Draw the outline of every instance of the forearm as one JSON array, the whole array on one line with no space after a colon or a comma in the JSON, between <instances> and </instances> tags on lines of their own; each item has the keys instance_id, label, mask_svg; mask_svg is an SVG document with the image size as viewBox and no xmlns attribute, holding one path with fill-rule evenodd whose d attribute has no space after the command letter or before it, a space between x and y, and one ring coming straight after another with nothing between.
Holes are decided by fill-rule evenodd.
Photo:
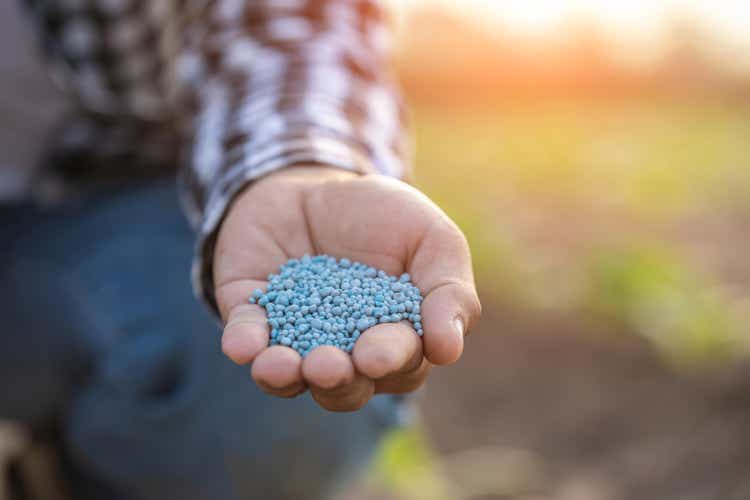
<instances>
[{"instance_id":1,"label":"forearm","mask_svg":"<svg viewBox=\"0 0 750 500\"><path fill-rule=\"evenodd\" d=\"M85 110L115 123L126 117L134 134L127 147L146 151L151 148L140 132L176 123L179 128L183 154L181 172L183 199L189 219L198 230L198 251L193 274L196 289L215 310L211 272L213 244L217 230L236 194L252 181L268 173L292 165L324 165L360 173L373 172L401 178L406 174L407 140L403 131L405 114L388 67L388 35L385 14L376 0L235 0L185 0L170 2L83 0L77 3L25 0L58 78L78 105ZM94 137L102 136L97 118ZM113 126L112 138L121 138Z\"/></svg>"},{"instance_id":2,"label":"forearm","mask_svg":"<svg viewBox=\"0 0 750 500\"><path fill-rule=\"evenodd\" d=\"M190 160L182 174L190 195L188 201L199 229L199 257L194 270L195 285L210 305L215 307L211 267L214 237L232 199L248 183L269 172L293 165L324 165L359 172L374 172L399 177L405 175L406 157L403 110L388 68L388 53L383 36L386 32L384 14L373 1L326 0L295 7L273 7L274 2L237 3L235 11L216 1L186 28L186 43L176 66L183 90L179 100L193 105L180 107L192 112L183 122L191 124L185 140L191 145Z\"/></svg>"}]
</instances>

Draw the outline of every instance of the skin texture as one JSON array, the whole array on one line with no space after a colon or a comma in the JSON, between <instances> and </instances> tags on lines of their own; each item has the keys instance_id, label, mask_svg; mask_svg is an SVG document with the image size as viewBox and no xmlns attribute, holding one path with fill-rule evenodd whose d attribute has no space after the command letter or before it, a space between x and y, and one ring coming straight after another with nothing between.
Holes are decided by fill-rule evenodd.
<instances>
[{"instance_id":1,"label":"skin texture","mask_svg":"<svg viewBox=\"0 0 750 500\"><path fill-rule=\"evenodd\" d=\"M218 305L225 325L222 341L223 352L236 364L251 365L252 378L266 392L281 397L294 397L308 390L321 406L332 411L353 411L362 408L375 393L406 393L417 389L425 380L432 366L451 364L460 358L466 333L482 312L475 288L469 249L462 232L437 206L418 190L400 181L376 175L360 175L329 167L302 166L284 169L256 181L238 196L230 209L218 235L214 259L214 280ZM296 351L284 346L267 347L269 332L263 307L246 303L254 289L267 286L266 277L289 259L307 253L311 255L325 253L340 259L344 257L374 266L396 276L407 271L424 295L422 310L424 337L420 339L408 323L378 324L363 332L351 356L331 346L318 347L303 360Z\"/></svg>"}]
</instances>

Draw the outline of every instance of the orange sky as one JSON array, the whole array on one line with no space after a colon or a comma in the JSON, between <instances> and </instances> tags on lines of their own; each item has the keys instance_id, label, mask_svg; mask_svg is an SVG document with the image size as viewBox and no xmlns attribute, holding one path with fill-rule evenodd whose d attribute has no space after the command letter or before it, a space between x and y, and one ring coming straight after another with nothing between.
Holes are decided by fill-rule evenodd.
<instances>
[{"instance_id":1,"label":"orange sky","mask_svg":"<svg viewBox=\"0 0 750 500\"><path fill-rule=\"evenodd\" d=\"M714 56L743 71L750 71L750 0L387 0L397 12L406 13L412 8L426 4L441 6L462 14L491 30L501 27L504 34L512 33L522 37L553 37L559 34L559 29L578 19L596 22L610 38L617 53L622 59L637 64L648 63L659 59L666 28L675 16L689 14L700 21L717 43L713 43Z\"/></svg>"},{"instance_id":2,"label":"orange sky","mask_svg":"<svg viewBox=\"0 0 750 500\"><path fill-rule=\"evenodd\" d=\"M578 16L596 20L618 36L637 39L657 36L665 21L675 13L690 12L696 14L713 29L732 42L750 44L750 0L538 0L392 0L393 4L402 9L423 3L442 5L461 12L482 22L500 23L519 33L537 35L546 33Z\"/></svg>"}]
</instances>

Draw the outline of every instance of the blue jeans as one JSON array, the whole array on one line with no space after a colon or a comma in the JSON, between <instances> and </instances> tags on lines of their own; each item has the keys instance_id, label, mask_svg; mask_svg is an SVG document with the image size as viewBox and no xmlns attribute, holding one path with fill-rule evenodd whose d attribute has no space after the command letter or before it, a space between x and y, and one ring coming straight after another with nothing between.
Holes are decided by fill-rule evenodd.
<instances>
[{"instance_id":1,"label":"blue jeans","mask_svg":"<svg viewBox=\"0 0 750 500\"><path fill-rule=\"evenodd\" d=\"M218 326L193 297L189 285L189 268L194 237L180 212L173 180L160 180L129 185L51 210L17 206L0 208L0 418L18 420L36 428L57 427L75 499L211 500L224 499L321 499L368 460L383 433L394 423L398 405L386 397L378 398L356 414L332 414L318 408L308 395L287 401L264 395L253 383L246 368L235 366L221 355Z\"/></svg>"}]
</instances>

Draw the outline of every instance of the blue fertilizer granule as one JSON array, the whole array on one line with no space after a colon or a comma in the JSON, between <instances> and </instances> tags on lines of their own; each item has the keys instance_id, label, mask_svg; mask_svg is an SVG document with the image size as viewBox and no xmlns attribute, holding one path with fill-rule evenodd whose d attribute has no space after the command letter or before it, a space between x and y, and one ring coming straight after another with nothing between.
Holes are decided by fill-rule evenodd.
<instances>
[{"instance_id":1,"label":"blue fertilizer granule","mask_svg":"<svg viewBox=\"0 0 750 500\"><path fill-rule=\"evenodd\" d=\"M256 288L248 302L265 307L267 314L267 320L271 330L269 345L284 345L293 348L304 357L315 348L322 345L331 345L350 353L362 332L376 324L409 321L419 336L423 334L420 311L422 299L419 289L410 282L410 275L404 274L399 278L369 266L346 259L337 260L326 255L310 256L306 255L299 259L292 259L280 267L279 273L268 275L269 284L266 292Z\"/></svg>"}]
</instances>

